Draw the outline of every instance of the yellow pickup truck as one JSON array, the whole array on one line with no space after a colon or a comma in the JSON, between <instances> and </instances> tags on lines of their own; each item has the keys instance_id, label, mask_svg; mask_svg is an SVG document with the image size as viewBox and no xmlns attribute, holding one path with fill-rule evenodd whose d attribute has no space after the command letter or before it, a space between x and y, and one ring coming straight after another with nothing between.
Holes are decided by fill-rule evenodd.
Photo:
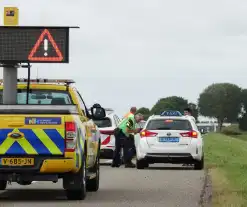
<instances>
[{"instance_id":1,"label":"yellow pickup truck","mask_svg":"<svg viewBox=\"0 0 247 207\"><path fill-rule=\"evenodd\" d=\"M98 104L96 104L88 110L80 94L73 85L74 81L70 80L66 80L36 79L30 80L30 86L27 91L27 80L23 79L18 79L17 92L17 105L4 105L1 99L0 110L0 190L6 189L8 182L16 182L22 185L29 185L34 181L51 181L55 183L61 178L63 181L63 187L69 200L83 200L86 196L86 191L97 191L99 187L99 169L100 133L93 121L105 117L105 110ZM0 100L3 96L3 85L0 85Z\"/></svg>"}]
</instances>

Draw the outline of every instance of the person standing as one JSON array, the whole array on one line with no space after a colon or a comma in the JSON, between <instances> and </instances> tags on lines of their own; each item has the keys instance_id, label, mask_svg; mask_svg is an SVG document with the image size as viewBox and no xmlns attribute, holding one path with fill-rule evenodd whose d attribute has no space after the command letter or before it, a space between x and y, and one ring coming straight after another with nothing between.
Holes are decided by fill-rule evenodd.
<instances>
[{"instance_id":1,"label":"person standing","mask_svg":"<svg viewBox=\"0 0 247 207\"><path fill-rule=\"evenodd\" d=\"M143 115L139 113L133 116L131 115L124 119L114 131L115 139L115 148L113 156L112 167L120 167L121 163L120 152L121 152L121 148L123 148L125 169L126 168L135 168L135 164L132 163L134 144L134 137L132 133L136 134L140 132L140 129L136 129L136 123L138 123L143 119Z\"/></svg>"},{"instance_id":2,"label":"person standing","mask_svg":"<svg viewBox=\"0 0 247 207\"><path fill-rule=\"evenodd\" d=\"M135 107L131 107L130 111L126 114L124 115L123 119L127 118L129 116L135 116L133 115L137 112L137 108Z\"/></svg>"},{"instance_id":3,"label":"person standing","mask_svg":"<svg viewBox=\"0 0 247 207\"><path fill-rule=\"evenodd\" d=\"M192 110L188 107L189 108L185 108L184 111L184 115L186 116L190 116L196 124L196 121L194 117L192 115Z\"/></svg>"}]
</instances>

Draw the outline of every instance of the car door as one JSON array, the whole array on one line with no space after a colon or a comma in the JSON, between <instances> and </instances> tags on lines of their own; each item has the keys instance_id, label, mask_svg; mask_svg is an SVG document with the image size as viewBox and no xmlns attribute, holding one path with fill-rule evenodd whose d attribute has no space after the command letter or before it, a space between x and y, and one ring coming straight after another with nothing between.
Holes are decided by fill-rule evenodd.
<instances>
[{"instance_id":1,"label":"car door","mask_svg":"<svg viewBox=\"0 0 247 207\"><path fill-rule=\"evenodd\" d=\"M80 116L80 118L82 122L85 126L86 131L87 149L87 167L92 167L94 163L96 157L94 140L95 136L93 132L93 121L87 117L88 112L87 114L87 109L83 100L80 95L78 91L75 91L77 99L78 99L80 108L82 111L84 115L85 116Z\"/></svg>"}]
</instances>

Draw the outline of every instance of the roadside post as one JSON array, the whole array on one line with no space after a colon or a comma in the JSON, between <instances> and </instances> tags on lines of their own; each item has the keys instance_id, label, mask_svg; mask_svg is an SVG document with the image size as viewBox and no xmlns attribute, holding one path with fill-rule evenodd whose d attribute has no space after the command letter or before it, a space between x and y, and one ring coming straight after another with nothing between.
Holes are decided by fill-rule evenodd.
<instances>
[{"instance_id":1,"label":"roadside post","mask_svg":"<svg viewBox=\"0 0 247 207\"><path fill-rule=\"evenodd\" d=\"M46 26L28 26L6 25L4 26L0 26L0 67L4 67L3 74L3 104L17 104L17 86L18 68L22 67L24 68L28 68L27 89L27 105L28 103L28 96L30 83L30 79L31 71L30 73L31 63L69 63L69 28L80 28L78 27L64 27L52 26L54 27Z\"/></svg>"}]
</instances>

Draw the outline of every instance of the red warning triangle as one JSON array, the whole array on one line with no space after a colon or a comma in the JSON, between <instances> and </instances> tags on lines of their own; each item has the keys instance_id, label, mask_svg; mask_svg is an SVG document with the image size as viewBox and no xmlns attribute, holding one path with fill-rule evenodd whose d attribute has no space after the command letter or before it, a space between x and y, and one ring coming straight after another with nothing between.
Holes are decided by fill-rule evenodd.
<instances>
[{"instance_id":1,"label":"red warning triangle","mask_svg":"<svg viewBox=\"0 0 247 207\"><path fill-rule=\"evenodd\" d=\"M50 32L46 29L45 29L40 36L38 40L34 46L28 57L28 60L31 61L44 61L53 62L62 61L63 59L63 58L62 54L57 45ZM34 57L37 51L41 45L42 41L43 42L46 35L47 35L49 41L52 45L54 50L55 50L57 57L51 57L47 56L47 57L39 55L38 57Z\"/></svg>"}]
</instances>

